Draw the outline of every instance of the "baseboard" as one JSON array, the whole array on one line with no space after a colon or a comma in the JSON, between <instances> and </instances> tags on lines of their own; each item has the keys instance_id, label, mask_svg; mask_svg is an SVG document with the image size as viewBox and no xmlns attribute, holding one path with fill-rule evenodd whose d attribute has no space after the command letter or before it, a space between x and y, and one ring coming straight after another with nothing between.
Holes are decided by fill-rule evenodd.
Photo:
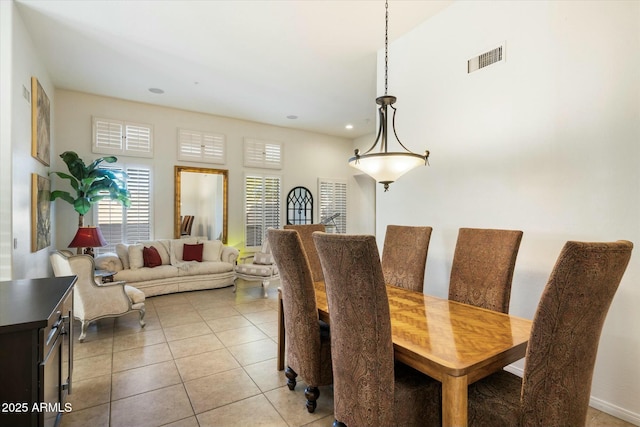
<instances>
[{"instance_id":1,"label":"baseboard","mask_svg":"<svg viewBox=\"0 0 640 427\"><path fill-rule=\"evenodd\" d=\"M592 396L590 398L590 406L598 410L640 427L640 414L632 412ZM504 369L509 372L522 377L524 372L522 368L512 365L507 365Z\"/></svg>"}]
</instances>

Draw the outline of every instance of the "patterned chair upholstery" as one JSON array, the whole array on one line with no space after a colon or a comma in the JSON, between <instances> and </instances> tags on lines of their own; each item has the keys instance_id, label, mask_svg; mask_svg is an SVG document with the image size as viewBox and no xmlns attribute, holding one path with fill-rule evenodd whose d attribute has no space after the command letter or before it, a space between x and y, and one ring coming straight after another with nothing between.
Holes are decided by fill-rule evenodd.
<instances>
[{"instance_id":1,"label":"patterned chair upholstery","mask_svg":"<svg viewBox=\"0 0 640 427\"><path fill-rule=\"evenodd\" d=\"M423 293L427 254L432 231L432 227L387 225L382 256L382 266L385 283Z\"/></svg>"},{"instance_id":2,"label":"patterned chair upholstery","mask_svg":"<svg viewBox=\"0 0 640 427\"><path fill-rule=\"evenodd\" d=\"M56 277L76 275L77 279L74 289L74 318L81 320L81 333L79 337L79 342L84 342L89 324L94 321L102 318L122 316L133 311L139 311L139 320L141 327L145 326L144 318L145 312L145 294L137 288L127 285L123 281L103 284L96 283L94 257L87 255L78 255L68 256L60 252L55 252L50 255L50 260Z\"/></svg>"},{"instance_id":3,"label":"patterned chair upholstery","mask_svg":"<svg viewBox=\"0 0 640 427\"><path fill-rule=\"evenodd\" d=\"M289 229L296 230L299 234L311 268L312 278L314 282L323 280L323 276L322 269L312 236L313 232L318 231L325 232L327 227L323 224L308 224L304 225L285 225L283 229Z\"/></svg>"},{"instance_id":4,"label":"patterned chair upholstery","mask_svg":"<svg viewBox=\"0 0 640 427\"><path fill-rule=\"evenodd\" d=\"M600 335L608 309L628 264L633 246L631 242L594 243L568 241L562 250L541 297L533 322L531 336L527 350L524 377L519 377L504 371L489 376L469 386L469 426L584 426L586 422L593 372Z\"/></svg>"},{"instance_id":5,"label":"patterned chair upholstery","mask_svg":"<svg viewBox=\"0 0 640 427\"><path fill-rule=\"evenodd\" d=\"M269 229L268 233L273 255L280 271L283 297L282 299L285 325L287 367L285 371L290 391L295 388L297 374L309 385L305 390L306 406L309 412L314 412L317 405L316 401L320 394L318 387L333 384L329 326L319 320L309 260L300 236L295 230L283 230Z\"/></svg>"},{"instance_id":6,"label":"patterned chair upholstery","mask_svg":"<svg viewBox=\"0 0 640 427\"><path fill-rule=\"evenodd\" d=\"M236 279L239 278L249 281L261 281L264 292L264 298L268 297L267 289L271 281L279 278L279 273L271 252L268 236L266 236L260 251L252 255L239 258L240 263L235 266ZM234 278L234 293L236 290L236 284ZM251 262L246 262L251 259Z\"/></svg>"},{"instance_id":7,"label":"patterned chair upholstery","mask_svg":"<svg viewBox=\"0 0 640 427\"><path fill-rule=\"evenodd\" d=\"M432 397L439 391L438 382L400 363L394 363L394 357L388 299L375 236L316 233L313 236L323 268L330 318L334 384L334 425L365 426L424 426L428 419L438 419L440 399Z\"/></svg>"},{"instance_id":8,"label":"patterned chair upholstery","mask_svg":"<svg viewBox=\"0 0 640 427\"><path fill-rule=\"evenodd\" d=\"M472 228L460 228L453 259L450 280L449 295L448 299L508 314L512 281L516 260L523 232L518 230L476 229Z\"/></svg>"}]
</instances>

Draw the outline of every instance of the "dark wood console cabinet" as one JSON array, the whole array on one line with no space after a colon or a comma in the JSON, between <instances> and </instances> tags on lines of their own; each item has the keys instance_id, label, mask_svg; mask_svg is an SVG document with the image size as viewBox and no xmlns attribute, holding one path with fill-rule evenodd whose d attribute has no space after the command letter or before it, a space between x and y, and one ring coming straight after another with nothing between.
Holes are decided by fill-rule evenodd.
<instances>
[{"instance_id":1,"label":"dark wood console cabinet","mask_svg":"<svg viewBox=\"0 0 640 427\"><path fill-rule=\"evenodd\" d=\"M71 390L73 355L73 288L76 276L50 278L17 280L0 283L0 426L58 426L62 413L71 409L64 403Z\"/></svg>"}]
</instances>

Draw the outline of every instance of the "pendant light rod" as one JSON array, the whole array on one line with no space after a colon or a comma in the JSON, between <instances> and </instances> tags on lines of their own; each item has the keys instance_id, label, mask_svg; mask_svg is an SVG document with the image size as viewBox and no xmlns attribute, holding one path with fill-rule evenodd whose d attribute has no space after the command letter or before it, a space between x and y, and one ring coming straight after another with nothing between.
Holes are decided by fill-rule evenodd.
<instances>
[{"instance_id":1,"label":"pendant light rod","mask_svg":"<svg viewBox=\"0 0 640 427\"><path fill-rule=\"evenodd\" d=\"M355 148L354 157L349 159L349 164L353 167L362 170L384 186L384 191L388 191L389 185L405 173L422 164L428 164L429 151L425 150L423 155L412 152L404 146L398 137L395 126L395 117L397 110L393 105L398 99L394 96L388 95L388 25L389 19L388 0L385 0L385 38L384 95L376 98L376 103L381 106L378 108L379 126L377 135L373 144L364 154L360 154L360 150ZM394 111L391 122L394 137L398 143L405 151L401 152L388 152L388 106ZM379 143L380 143L379 151L369 154Z\"/></svg>"}]
</instances>

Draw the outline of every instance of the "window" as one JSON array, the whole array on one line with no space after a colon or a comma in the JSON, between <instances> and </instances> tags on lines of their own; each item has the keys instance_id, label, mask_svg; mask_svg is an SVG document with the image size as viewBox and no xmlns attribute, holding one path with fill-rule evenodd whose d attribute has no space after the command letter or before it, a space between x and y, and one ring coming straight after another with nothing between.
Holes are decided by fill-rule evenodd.
<instances>
[{"instance_id":1,"label":"window","mask_svg":"<svg viewBox=\"0 0 640 427\"><path fill-rule=\"evenodd\" d=\"M209 133L182 129L178 129L178 159L182 160L221 164L226 163L226 140L225 135L221 134Z\"/></svg>"},{"instance_id":2,"label":"window","mask_svg":"<svg viewBox=\"0 0 640 427\"><path fill-rule=\"evenodd\" d=\"M327 225L327 232L342 233L346 233L347 217L347 186L346 181L340 180L333 180L320 178L318 181L318 192L320 200L320 221Z\"/></svg>"},{"instance_id":3,"label":"window","mask_svg":"<svg viewBox=\"0 0 640 427\"><path fill-rule=\"evenodd\" d=\"M152 126L147 124L141 124L93 117L93 137L92 152L100 154L111 154L115 155L119 154L137 157L146 157L150 158L153 156L152 131Z\"/></svg>"},{"instance_id":4,"label":"window","mask_svg":"<svg viewBox=\"0 0 640 427\"><path fill-rule=\"evenodd\" d=\"M244 167L251 167L273 169L282 169L282 154L283 148L281 142L277 142L248 138L244 138Z\"/></svg>"},{"instance_id":5,"label":"window","mask_svg":"<svg viewBox=\"0 0 640 427\"><path fill-rule=\"evenodd\" d=\"M266 176L253 174L245 176L245 237L246 241L245 246L249 248L258 247L262 246L266 233L268 227L280 228L281 184L281 178L278 176Z\"/></svg>"},{"instance_id":6,"label":"window","mask_svg":"<svg viewBox=\"0 0 640 427\"><path fill-rule=\"evenodd\" d=\"M126 173L126 186L130 193L131 206L125 209L120 203L107 198L98 202L94 211L94 223L99 226L108 245L100 248L96 248L97 254L115 251L115 245L119 243L134 243L140 241L151 240L151 209L150 168L142 166L111 166L107 169Z\"/></svg>"}]
</instances>

